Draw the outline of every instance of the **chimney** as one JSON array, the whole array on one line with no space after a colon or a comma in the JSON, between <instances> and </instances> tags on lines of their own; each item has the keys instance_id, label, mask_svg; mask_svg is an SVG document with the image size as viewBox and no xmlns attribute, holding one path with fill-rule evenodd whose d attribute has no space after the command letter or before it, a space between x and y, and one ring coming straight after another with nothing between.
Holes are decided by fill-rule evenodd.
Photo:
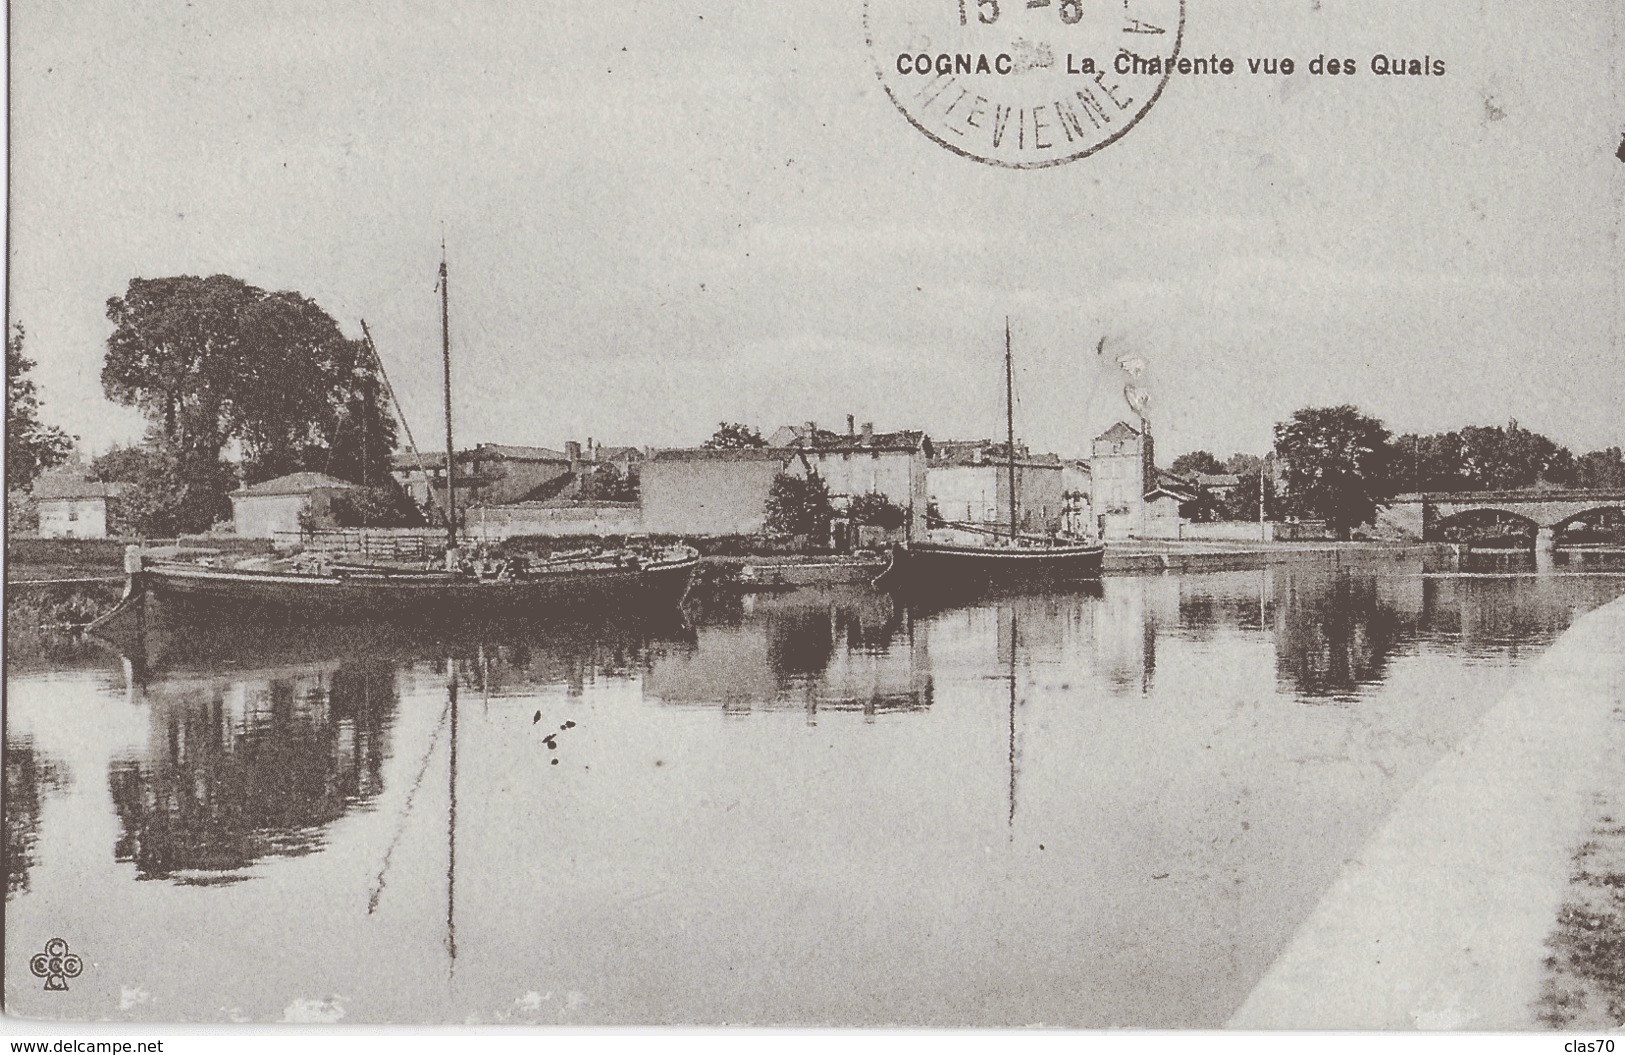
<instances>
[{"instance_id":1,"label":"chimney","mask_svg":"<svg viewBox=\"0 0 1625 1055\"><path fill-rule=\"evenodd\" d=\"M862 424L861 439L862 446L872 446L874 441L874 427L872 422L866 422Z\"/></svg>"},{"instance_id":2,"label":"chimney","mask_svg":"<svg viewBox=\"0 0 1625 1055\"><path fill-rule=\"evenodd\" d=\"M846 415L847 429L847 434L849 438L853 437L855 434L855 416L851 414Z\"/></svg>"},{"instance_id":3,"label":"chimney","mask_svg":"<svg viewBox=\"0 0 1625 1055\"><path fill-rule=\"evenodd\" d=\"M565 454L572 464L579 462L581 459L581 446L579 442L574 440L565 442Z\"/></svg>"},{"instance_id":4,"label":"chimney","mask_svg":"<svg viewBox=\"0 0 1625 1055\"><path fill-rule=\"evenodd\" d=\"M805 434L804 445L810 448L817 446L816 427L816 423L812 421L808 421L804 423Z\"/></svg>"},{"instance_id":5,"label":"chimney","mask_svg":"<svg viewBox=\"0 0 1625 1055\"><path fill-rule=\"evenodd\" d=\"M596 462L598 460L596 451L597 451L593 438L589 436L586 446L587 458L589 461Z\"/></svg>"}]
</instances>

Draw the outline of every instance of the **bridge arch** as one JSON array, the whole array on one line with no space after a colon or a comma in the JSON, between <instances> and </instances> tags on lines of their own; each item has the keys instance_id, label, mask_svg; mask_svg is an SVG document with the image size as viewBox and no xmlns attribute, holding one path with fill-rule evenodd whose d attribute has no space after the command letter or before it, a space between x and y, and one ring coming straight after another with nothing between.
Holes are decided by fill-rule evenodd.
<instances>
[{"instance_id":1,"label":"bridge arch","mask_svg":"<svg viewBox=\"0 0 1625 1055\"><path fill-rule=\"evenodd\" d=\"M1533 545L1542 527L1538 521L1530 517L1513 511L1486 506L1467 509L1437 518L1432 525L1435 540L1454 542L1481 542L1489 540L1504 540L1525 545Z\"/></svg>"},{"instance_id":2,"label":"bridge arch","mask_svg":"<svg viewBox=\"0 0 1625 1055\"><path fill-rule=\"evenodd\" d=\"M1625 504L1613 503L1574 513L1549 526L1555 540L1564 542L1565 536L1584 533L1586 528L1600 529L1601 533L1615 535L1625 534Z\"/></svg>"}]
</instances>

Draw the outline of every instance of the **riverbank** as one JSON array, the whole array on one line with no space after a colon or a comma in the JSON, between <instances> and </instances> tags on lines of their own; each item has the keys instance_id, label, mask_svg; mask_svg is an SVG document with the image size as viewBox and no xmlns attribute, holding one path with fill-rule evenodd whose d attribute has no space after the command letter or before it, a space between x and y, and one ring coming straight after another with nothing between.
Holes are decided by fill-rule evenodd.
<instances>
[{"instance_id":1,"label":"riverbank","mask_svg":"<svg viewBox=\"0 0 1625 1055\"><path fill-rule=\"evenodd\" d=\"M1583 616L1523 674L1515 688L1483 718L1475 733L1439 761L1397 805L1382 828L1363 846L1227 1025L1241 1029L1373 1029L1528 1030L1558 1024L1553 1005L1582 978L1592 994L1620 993L1622 965L1597 963L1604 942L1620 943L1622 906L1613 898L1603 914L1574 872L1588 870L1599 825L1618 828L1605 796L1625 748L1625 598ZM1617 892L1618 872L1604 870L1602 889Z\"/></svg>"}]
</instances>

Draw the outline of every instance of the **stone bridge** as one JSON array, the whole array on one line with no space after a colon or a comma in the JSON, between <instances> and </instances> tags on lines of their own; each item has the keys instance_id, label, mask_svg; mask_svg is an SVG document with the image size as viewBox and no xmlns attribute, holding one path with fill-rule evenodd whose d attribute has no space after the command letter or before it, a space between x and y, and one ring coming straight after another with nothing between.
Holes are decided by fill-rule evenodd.
<instances>
[{"instance_id":1,"label":"stone bridge","mask_svg":"<svg viewBox=\"0 0 1625 1055\"><path fill-rule=\"evenodd\" d=\"M1396 496L1376 514L1378 527L1404 536L1434 540L1451 521L1487 513L1506 514L1530 524L1537 531L1537 546L1554 545L1557 534L1570 523L1588 514L1604 510L1625 511L1625 489L1522 489L1518 490L1404 494Z\"/></svg>"}]
</instances>

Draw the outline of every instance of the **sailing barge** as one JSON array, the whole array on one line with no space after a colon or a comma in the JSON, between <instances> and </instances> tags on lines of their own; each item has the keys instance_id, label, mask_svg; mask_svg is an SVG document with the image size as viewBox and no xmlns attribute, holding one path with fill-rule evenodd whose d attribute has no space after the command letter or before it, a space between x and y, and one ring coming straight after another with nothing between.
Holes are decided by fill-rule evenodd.
<instances>
[{"instance_id":1,"label":"sailing barge","mask_svg":"<svg viewBox=\"0 0 1625 1055\"><path fill-rule=\"evenodd\" d=\"M1006 387L1007 461L1010 528L1007 533L990 532L989 545L974 545L912 540L893 546L889 566L873 581L876 587L904 595L949 594L954 595L1007 589L1028 590L1060 589L1100 579L1105 548L1100 544L1019 535L1013 408L1013 366L1008 319L1006 322ZM968 525L949 525L979 533L987 529Z\"/></svg>"},{"instance_id":2,"label":"sailing barge","mask_svg":"<svg viewBox=\"0 0 1625 1055\"><path fill-rule=\"evenodd\" d=\"M179 563L147 563L136 553L127 567L129 582L121 608L144 597L197 614L267 618L278 622L433 621L479 621L493 619L542 619L591 611L672 610L682 602L699 562L698 554L687 546L646 557L618 552L595 561L577 561L489 579L470 572L347 567L321 571L222 569Z\"/></svg>"},{"instance_id":3,"label":"sailing barge","mask_svg":"<svg viewBox=\"0 0 1625 1055\"><path fill-rule=\"evenodd\" d=\"M122 619L151 597L163 608L214 618L242 616L285 623L379 621L467 622L494 619L549 620L593 612L629 613L676 609L686 595L700 560L696 550L682 545L655 552L620 550L482 573L460 555L457 529L455 457L453 446L447 265L443 257L439 270L445 395L447 541L442 569L317 563L316 568L227 569L182 563L148 563L136 546L126 554L127 587L123 601L91 628Z\"/></svg>"}]
</instances>

